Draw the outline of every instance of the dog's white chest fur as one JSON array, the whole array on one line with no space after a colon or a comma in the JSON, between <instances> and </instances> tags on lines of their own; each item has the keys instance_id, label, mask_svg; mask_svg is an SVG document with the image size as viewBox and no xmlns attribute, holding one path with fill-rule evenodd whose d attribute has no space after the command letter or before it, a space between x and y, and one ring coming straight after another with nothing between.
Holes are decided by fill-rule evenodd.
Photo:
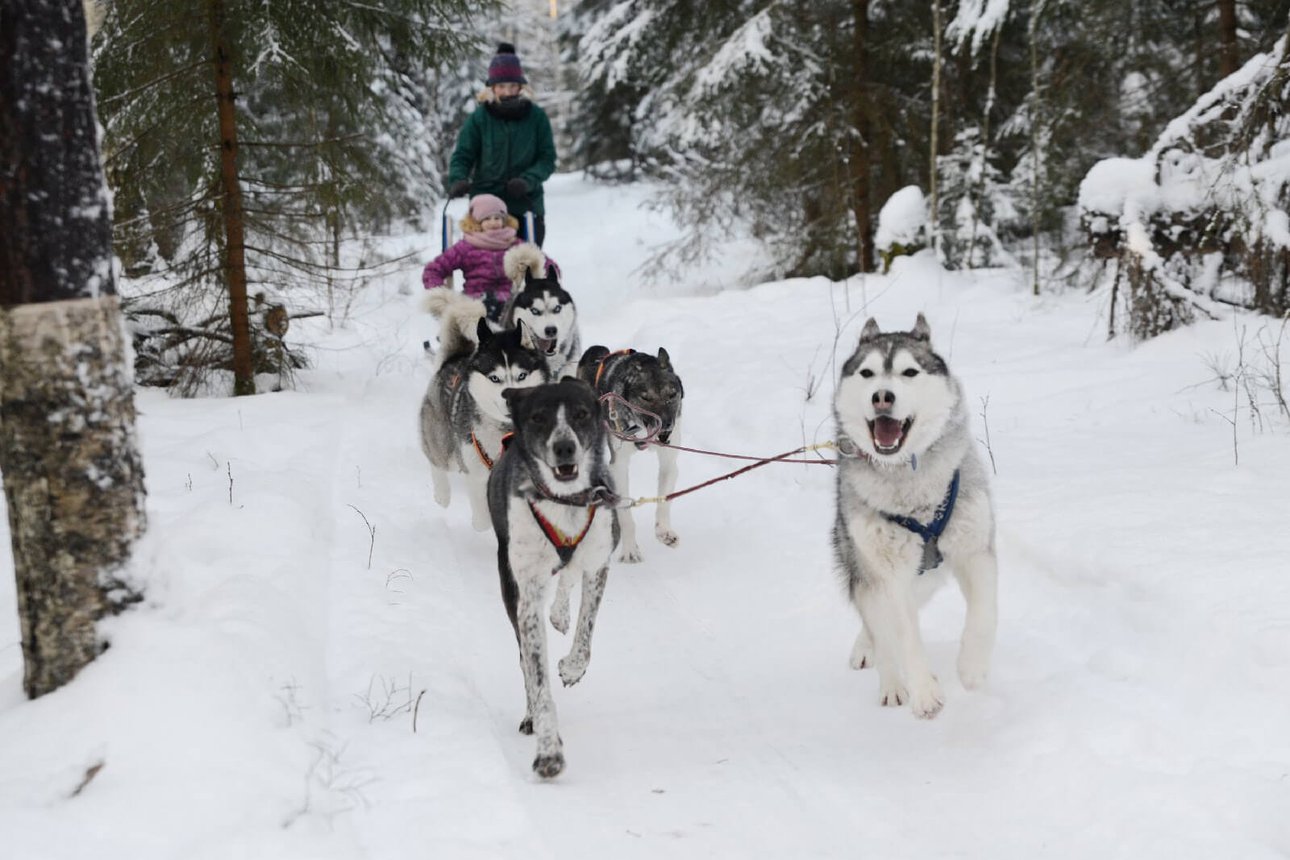
<instances>
[{"instance_id":1,"label":"dog's white chest fur","mask_svg":"<svg viewBox=\"0 0 1290 860\"><path fill-rule=\"evenodd\" d=\"M613 548L612 528L614 515L610 509L587 508L540 500L535 501L532 508L527 500L513 497L509 503L508 519L509 533L508 552L516 580L531 576L548 576L565 566L582 570L597 569L605 565ZM562 559L556 543L562 537L575 542L567 564ZM556 533L549 535L534 512L533 507ZM596 512L588 521L591 509Z\"/></svg>"}]
</instances>

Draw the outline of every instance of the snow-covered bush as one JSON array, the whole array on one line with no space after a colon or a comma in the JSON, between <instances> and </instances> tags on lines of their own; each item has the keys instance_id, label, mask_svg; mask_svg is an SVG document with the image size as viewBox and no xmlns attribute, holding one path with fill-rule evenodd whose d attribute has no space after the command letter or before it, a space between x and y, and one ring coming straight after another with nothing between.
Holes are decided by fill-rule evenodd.
<instances>
[{"instance_id":1,"label":"snow-covered bush","mask_svg":"<svg viewBox=\"0 0 1290 860\"><path fill-rule=\"evenodd\" d=\"M920 186L910 184L891 195L880 210L874 242L883 262L883 272L889 271L892 259L899 256L912 254L928 246L928 205Z\"/></svg>"},{"instance_id":2,"label":"snow-covered bush","mask_svg":"<svg viewBox=\"0 0 1290 860\"><path fill-rule=\"evenodd\" d=\"M1217 304L1230 304L1280 316L1290 309L1290 237L1287 187L1290 177L1290 118L1286 111L1290 90L1290 62L1284 37L1271 52L1258 55L1217 85L1185 113L1171 122L1148 153L1137 159L1107 159L1092 167L1081 184L1079 198L1081 222L1095 257L1115 260L1112 301L1117 302L1120 281L1127 282L1128 329L1135 337L1148 338L1202 316L1217 317Z\"/></svg>"}]
</instances>

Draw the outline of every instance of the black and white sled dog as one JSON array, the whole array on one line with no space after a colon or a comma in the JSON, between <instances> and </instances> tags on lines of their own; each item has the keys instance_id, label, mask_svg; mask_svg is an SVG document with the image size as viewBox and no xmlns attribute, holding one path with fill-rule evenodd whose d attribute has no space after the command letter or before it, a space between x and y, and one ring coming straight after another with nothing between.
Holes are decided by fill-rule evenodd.
<instances>
[{"instance_id":1,"label":"black and white sled dog","mask_svg":"<svg viewBox=\"0 0 1290 860\"><path fill-rule=\"evenodd\" d=\"M684 389L665 349L660 348L657 355L627 349L612 353L606 346L589 347L578 364L578 377L591 385L599 398L610 392L638 409L658 417L659 427L640 426L643 415L626 408L612 398L605 401L602 410L609 425L620 434L643 437L656 431L658 440L666 444L678 438ZM633 443L610 434L611 471L618 494L629 496L629 466L632 454L649 446L645 441ZM653 445L658 458L658 496L666 496L673 491L677 482L676 449ZM631 511L626 511L621 518L622 537L619 549L619 560L631 563L642 561ZM680 541L670 524L670 502L662 501L656 505L655 536L663 545L674 546Z\"/></svg>"},{"instance_id":2,"label":"black and white sled dog","mask_svg":"<svg viewBox=\"0 0 1290 860\"><path fill-rule=\"evenodd\" d=\"M570 293L563 288L556 272L536 245L525 243L510 248L503 257L504 270L515 287L501 314L502 329L518 328L523 332L524 344L545 355L550 380L555 381L562 377L575 375L580 346L576 306Z\"/></svg>"},{"instance_id":3,"label":"black and white sled dog","mask_svg":"<svg viewBox=\"0 0 1290 860\"><path fill-rule=\"evenodd\" d=\"M553 267L549 265L541 249L530 243L523 243L508 250L503 257L503 268L513 287L511 295L500 311L496 324L489 322L494 331L520 329L523 346L543 354L550 381L575 374L580 345L576 306L570 293L564 289ZM424 300L424 308L441 321L443 327L453 326L468 339L474 339L477 319L488 319L489 309L483 301L464 295L446 287L430 289Z\"/></svg>"},{"instance_id":4,"label":"black and white sled dog","mask_svg":"<svg viewBox=\"0 0 1290 860\"><path fill-rule=\"evenodd\" d=\"M609 557L618 538L618 521L615 508L598 506L613 499L613 485L605 461L606 435L592 388L577 379L565 379L554 384L505 391L515 430L488 481L488 505L498 544L498 562L503 600L518 642L526 696L526 712L519 731L536 735L537 749L532 769L544 779L558 775L565 765L548 671L547 640L543 612L553 577L556 591L550 612L550 623L563 634L569 627L569 594L576 580L582 587L578 618L570 652L557 665L565 687L579 682L588 666L593 628L606 583Z\"/></svg>"},{"instance_id":5,"label":"black and white sled dog","mask_svg":"<svg viewBox=\"0 0 1290 860\"><path fill-rule=\"evenodd\" d=\"M422 448L431 464L435 500L445 508L451 500L448 470L463 472L465 476L475 529L482 531L490 527L485 493L489 473L502 448L502 438L512 427L504 390L538 386L546 381L546 366L542 355L523 346L519 332L493 332L483 317L474 317L472 309L462 303L445 307L437 367L420 406L420 432ZM466 320L474 320L474 339L465 335Z\"/></svg>"},{"instance_id":6,"label":"black and white sled dog","mask_svg":"<svg viewBox=\"0 0 1290 860\"><path fill-rule=\"evenodd\" d=\"M873 318L864 325L856 351L844 365L833 402L842 456L838 471L837 510L833 539L836 562L863 623L850 657L853 668L877 667L882 705L909 704L917 717L932 718L941 710L945 697L929 667L918 625L919 609L946 577L942 560L952 570L966 601L966 619L957 662L958 675L966 689L980 687L987 675L997 627L997 570L994 518L987 474L972 440L961 385L931 346L929 325L920 313L912 331L883 333Z\"/></svg>"}]
</instances>

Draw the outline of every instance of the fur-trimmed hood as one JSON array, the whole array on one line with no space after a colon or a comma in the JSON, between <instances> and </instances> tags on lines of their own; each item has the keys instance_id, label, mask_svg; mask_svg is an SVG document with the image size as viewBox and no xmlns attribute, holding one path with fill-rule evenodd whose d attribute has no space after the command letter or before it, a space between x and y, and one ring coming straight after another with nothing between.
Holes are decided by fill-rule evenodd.
<instances>
[{"instance_id":1,"label":"fur-trimmed hood","mask_svg":"<svg viewBox=\"0 0 1290 860\"><path fill-rule=\"evenodd\" d=\"M486 87L474 97L479 104L494 103L499 101L491 87ZM522 85L518 96L529 101L533 101L535 97L534 91L529 84Z\"/></svg>"}]
</instances>

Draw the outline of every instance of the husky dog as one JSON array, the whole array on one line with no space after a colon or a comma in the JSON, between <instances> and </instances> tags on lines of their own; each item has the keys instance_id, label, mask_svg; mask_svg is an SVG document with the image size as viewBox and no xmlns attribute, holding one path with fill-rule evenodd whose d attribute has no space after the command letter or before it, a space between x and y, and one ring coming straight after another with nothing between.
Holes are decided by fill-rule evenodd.
<instances>
[{"instance_id":1,"label":"husky dog","mask_svg":"<svg viewBox=\"0 0 1290 860\"><path fill-rule=\"evenodd\" d=\"M613 484L605 463L605 431L592 388L573 378L556 383L504 392L514 419L514 434L488 480L488 505L498 543L498 562L503 600L518 642L526 695L526 712L519 731L536 735L537 751L532 769L543 778L555 777L565 766L548 672L547 639L542 614L551 579L558 579L549 620L559 632L569 630L569 594L575 581L581 581L582 589L577 625L570 653L559 661L558 670L565 687L579 682L588 666L593 628L606 582L609 557L618 538L619 527L615 509L599 507L599 503L613 500Z\"/></svg>"},{"instance_id":2,"label":"husky dog","mask_svg":"<svg viewBox=\"0 0 1290 860\"><path fill-rule=\"evenodd\" d=\"M515 246L506 252L503 264L507 275L516 286L501 315L502 329L520 328L524 333L524 344L545 355L551 381L574 374L576 361L580 351L576 307L571 295L562 287L556 270L535 245L527 243Z\"/></svg>"},{"instance_id":3,"label":"husky dog","mask_svg":"<svg viewBox=\"0 0 1290 860\"><path fill-rule=\"evenodd\" d=\"M997 623L997 566L992 505L987 475L971 437L961 386L931 345L929 325L920 313L911 332L882 333L873 318L864 325L857 349L844 365L834 398L834 411L843 455L838 471L836 519L833 534L835 557L849 594L863 621L851 655L852 668L877 667L882 705L895 706L909 703L916 717L932 718L942 709L944 696L929 667L918 625L918 610L945 577L942 560L952 569L966 601L966 619L957 662L958 674L965 688L978 688L987 676Z\"/></svg>"},{"instance_id":4,"label":"husky dog","mask_svg":"<svg viewBox=\"0 0 1290 860\"><path fill-rule=\"evenodd\" d=\"M643 435L656 430L658 440L666 445L677 437L684 393L681 379L674 371L667 351L660 347L657 356L628 349L611 353L606 347L597 345L588 349L579 361L577 376L592 385L598 397L611 393L637 408L659 417L660 425L646 429L637 424L643 415L623 407L622 402L611 398L604 403L604 413L611 427L620 435ZM621 496L628 496L630 458L634 453L647 447L647 441L632 443L611 435L611 469L617 491ZM666 496L673 491L677 482L676 449L655 446L658 459L658 496ZM621 561L633 563L643 560L637 543L632 515L628 512L621 517L622 538L619 557ZM675 546L679 539L672 529L670 519L670 502L662 501L656 506L655 533L658 540L668 546Z\"/></svg>"},{"instance_id":5,"label":"husky dog","mask_svg":"<svg viewBox=\"0 0 1290 860\"><path fill-rule=\"evenodd\" d=\"M465 473L475 529L482 531L489 527L485 490L488 474L502 447L502 438L510 429L510 418L503 390L540 385L546 380L546 367L541 355L522 346L519 332L494 333L482 317L475 318L475 339L468 338L454 310L470 309L460 305L447 308L441 332L440 361L420 406L421 447L431 463L435 500L446 508L451 498L448 469Z\"/></svg>"}]
</instances>

